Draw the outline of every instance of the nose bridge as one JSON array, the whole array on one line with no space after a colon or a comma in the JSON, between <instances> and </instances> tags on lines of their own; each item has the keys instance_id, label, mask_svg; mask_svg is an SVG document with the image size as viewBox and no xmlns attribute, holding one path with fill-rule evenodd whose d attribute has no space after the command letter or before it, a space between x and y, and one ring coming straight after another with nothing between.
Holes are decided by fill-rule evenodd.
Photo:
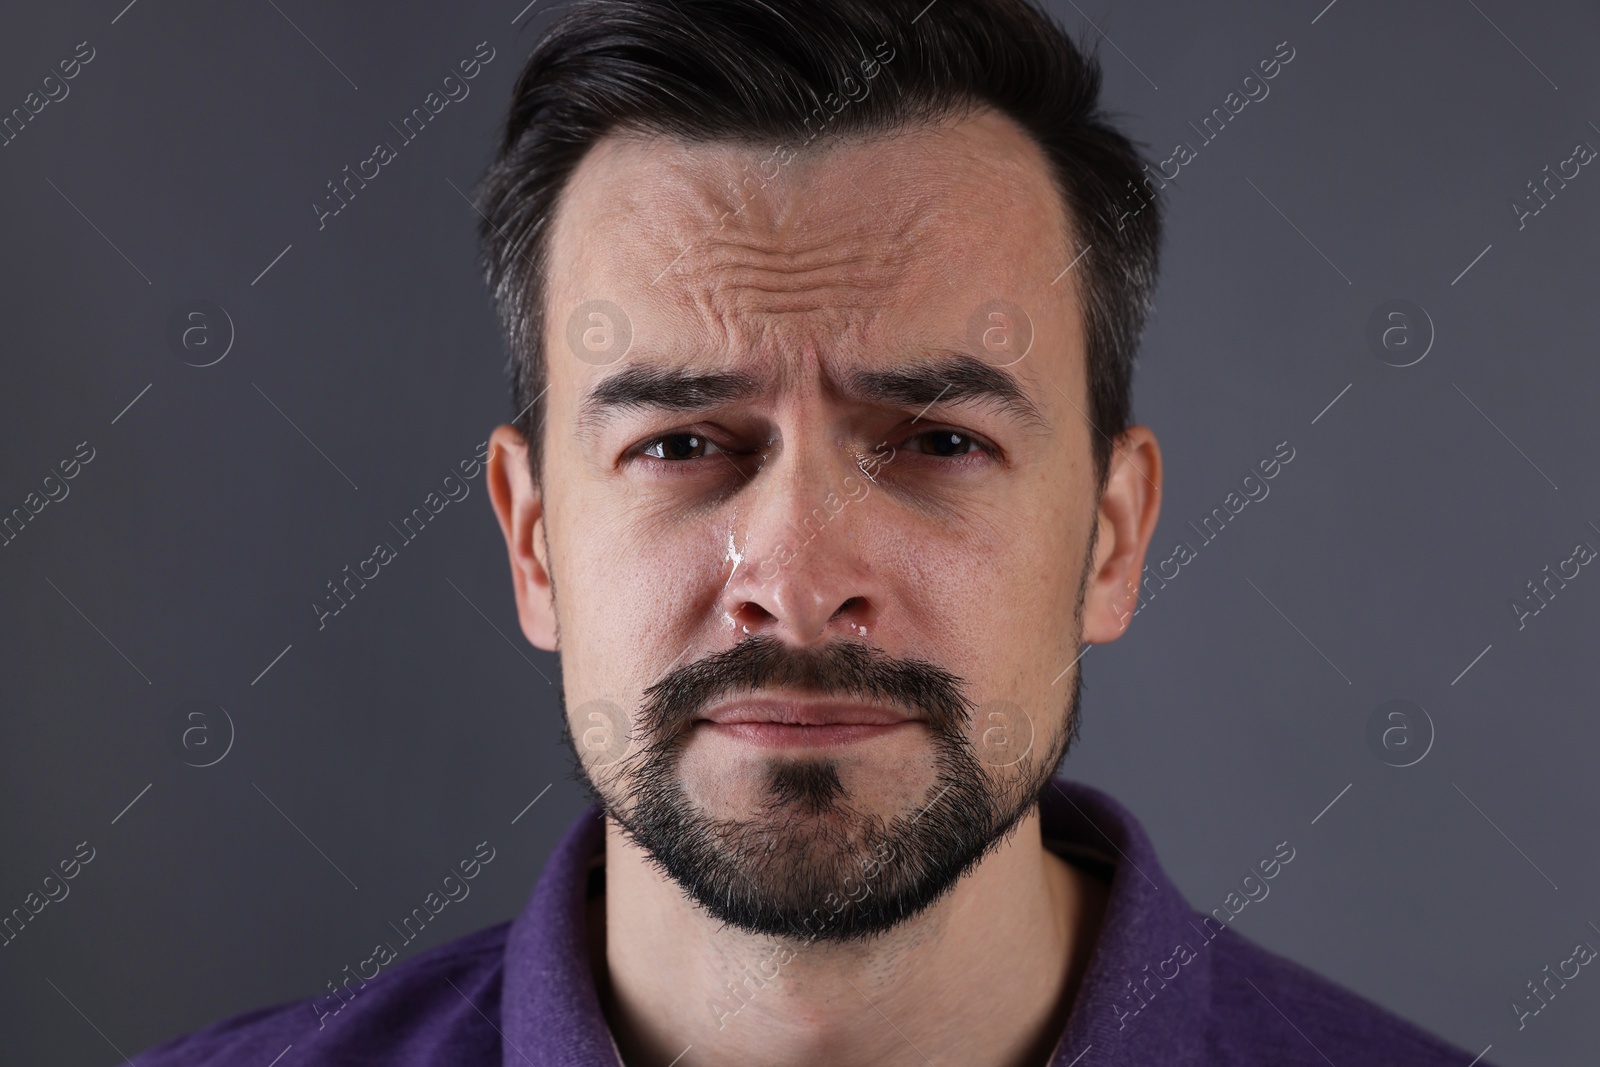
<instances>
[{"instance_id":1,"label":"nose bridge","mask_svg":"<svg viewBox=\"0 0 1600 1067\"><path fill-rule=\"evenodd\" d=\"M807 439L787 439L780 454L767 464L745 491L743 565L736 569L725 592L725 611L748 630L775 630L795 643L812 643L826 638L830 630L854 631L874 617L878 606L870 567L862 556L862 544L857 534L871 486L844 445L814 434Z\"/></svg>"}]
</instances>

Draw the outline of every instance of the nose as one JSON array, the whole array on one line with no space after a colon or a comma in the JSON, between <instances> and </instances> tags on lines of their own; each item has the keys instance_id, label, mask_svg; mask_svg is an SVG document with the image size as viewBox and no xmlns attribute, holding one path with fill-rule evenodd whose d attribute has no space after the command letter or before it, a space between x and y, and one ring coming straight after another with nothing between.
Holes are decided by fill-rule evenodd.
<instances>
[{"instance_id":1,"label":"nose","mask_svg":"<svg viewBox=\"0 0 1600 1067\"><path fill-rule=\"evenodd\" d=\"M742 553L722 593L722 608L735 625L750 634L767 634L798 646L815 646L843 637L865 638L874 630L883 607L882 585L869 560L872 517L869 500L877 490L848 453L780 455L764 466L741 494Z\"/></svg>"}]
</instances>

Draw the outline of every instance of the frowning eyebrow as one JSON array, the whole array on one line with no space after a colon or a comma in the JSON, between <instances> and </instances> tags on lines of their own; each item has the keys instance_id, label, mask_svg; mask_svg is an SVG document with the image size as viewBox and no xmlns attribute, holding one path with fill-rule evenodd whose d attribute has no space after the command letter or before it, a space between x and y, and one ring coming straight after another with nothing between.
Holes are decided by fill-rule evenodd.
<instances>
[{"instance_id":1,"label":"frowning eyebrow","mask_svg":"<svg viewBox=\"0 0 1600 1067\"><path fill-rule=\"evenodd\" d=\"M892 369L859 371L850 377L851 393L863 399L898 406L926 409L935 403L990 402L1022 421L1044 426L1046 422L1015 376L969 355L956 353L922 360Z\"/></svg>"},{"instance_id":2,"label":"frowning eyebrow","mask_svg":"<svg viewBox=\"0 0 1600 1067\"><path fill-rule=\"evenodd\" d=\"M877 404L919 409L919 415L935 403L991 402L1019 420L1043 426L1046 422L1015 376L967 354L955 353L920 360L890 369L858 371L849 376L845 392L851 398ZM582 402L578 420L580 430L593 431L613 413L633 410L698 411L753 397L763 392L763 384L754 376L739 372L709 372L638 365L624 369L601 382Z\"/></svg>"},{"instance_id":3,"label":"frowning eyebrow","mask_svg":"<svg viewBox=\"0 0 1600 1067\"><path fill-rule=\"evenodd\" d=\"M701 410L754 396L762 390L761 383L751 375L735 372L697 372L692 370L635 366L626 368L603 381L583 400L578 421L581 429L593 429L614 412L644 409L679 411Z\"/></svg>"}]
</instances>

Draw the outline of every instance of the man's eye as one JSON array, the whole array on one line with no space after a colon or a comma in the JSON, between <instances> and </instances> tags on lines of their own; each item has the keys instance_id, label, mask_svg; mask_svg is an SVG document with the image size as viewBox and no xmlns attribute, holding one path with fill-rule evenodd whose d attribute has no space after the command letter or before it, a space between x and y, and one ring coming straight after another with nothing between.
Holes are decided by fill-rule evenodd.
<instances>
[{"instance_id":1,"label":"man's eye","mask_svg":"<svg viewBox=\"0 0 1600 1067\"><path fill-rule=\"evenodd\" d=\"M667 435L657 439L645 448L643 454L648 457L672 461L697 459L724 451L705 437L695 434L680 433Z\"/></svg>"},{"instance_id":2,"label":"man's eye","mask_svg":"<svg viewBox=\"0 0 1600 1067\"><path fill-rule=\"evenodd\" d=\"M916 450L926 454L944 457L954 457L967 454L980 448L976 439L969 435L949 430L935 430L918 435L914 440Z\"/></svg>"}]
</instances>

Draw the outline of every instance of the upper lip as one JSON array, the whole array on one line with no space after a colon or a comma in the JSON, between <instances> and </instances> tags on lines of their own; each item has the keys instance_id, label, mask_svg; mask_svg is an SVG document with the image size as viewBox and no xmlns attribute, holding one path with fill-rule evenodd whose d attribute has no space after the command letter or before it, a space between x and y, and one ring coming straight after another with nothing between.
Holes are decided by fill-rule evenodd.
<instances>
[{"instance_id":1,"label":"upper lip","mask_svg":"<svg viewBox=\"0 0 1600 1067\"><path fill-rule=\"evenodd\" d=\"M892 725L920 718L900 709L849 701L796 697L784 698L747 696L721 701L699 717L703 720L723 724L759 723L804 726L860 725Z\"/></svg>"}]
</instances>

